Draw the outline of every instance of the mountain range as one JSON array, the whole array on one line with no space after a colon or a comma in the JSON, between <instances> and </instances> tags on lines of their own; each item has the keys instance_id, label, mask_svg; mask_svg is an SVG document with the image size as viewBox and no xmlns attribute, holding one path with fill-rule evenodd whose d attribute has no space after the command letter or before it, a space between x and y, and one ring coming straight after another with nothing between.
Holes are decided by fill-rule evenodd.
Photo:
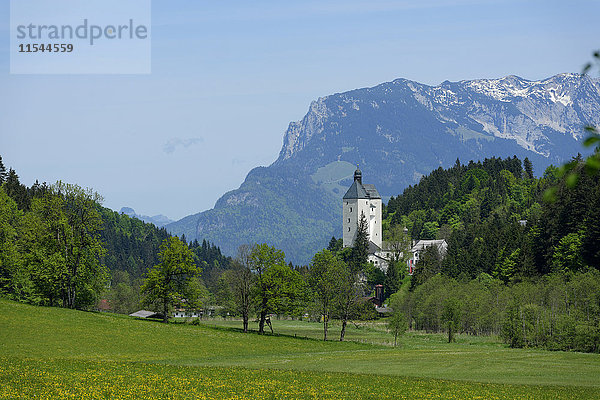
<instances>
[{"instance_id":1,"label":"mountain range","mask_svg":"<svg viewBox=\"0 0 600 400\"><path fill-rule=\"evenodd\" d=\"M360 165L365 183L373 183L385 199L398 194L436 168L450 166L459 158L463 163L488 157L526 156L533 162L537 175L551 164L559 164L580 152L585 125L600 125L600 84L598 80L578 74L560 74L544 80L532 81L513 76L496 79L482 79L443 83L431 86L404 79L399 79L372 87L334 94L313 101L303 119L289 124L279 156L272 165L251 170L239 188L224 194L212 209L189 216L165 226L173 234L185 234L188 239L207 239L219 245L226 254L234 255L239 244L265 242L284 250L288 259L295 263L307 264L315 252L326 246L331 236L341 236L341 198L351 183L353 171Z\"/></svg>"},{"instance_id":2,"label":"mountain range","mask_svg":"<svg viewBox=\"0 0 600 400\"><path fill-rule=\"evenodd\" d=\"M142 221L147 223L151 223L155 225L159 228L171 223L174 221L165 216L161 214L153 216L140 215L136 213L134 209L129 207L122 207L118 213L127 215L132 218L136 218Z\"/></svg>"}]
</instances>

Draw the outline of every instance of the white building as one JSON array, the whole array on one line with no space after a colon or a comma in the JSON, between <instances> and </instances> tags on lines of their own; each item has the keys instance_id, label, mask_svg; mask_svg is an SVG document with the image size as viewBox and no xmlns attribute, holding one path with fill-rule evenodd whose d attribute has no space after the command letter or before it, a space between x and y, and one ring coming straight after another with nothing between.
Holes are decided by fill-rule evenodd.
<instances>
[{"instance_id":1,"label":"white building","mask_svg":"<svg viewBox=\"0 0 600 400\"><path fill-rule=\"evenodd\" d=\"M354 181L346 193L343 198L343 247L352 247L354 243L361 218L363 214L367 223L367 230L369 237L369 261L381 269L385 272L393 253L382 239L382 199L374 185L362 183L362 173L358 167L354 174Z\"/></svg>"},{"instance_id":2,"label":"white building","mask_svg":"<svg viewBox=\"0 0 600 400\"><path fill-rule=\"evenodd\" d=\"M180 309L175 309L171 315L175 318L201 318L203 314L201 311L194 310Z\"/></svg>"},{"instance_id":3,"label":"white building","mask_svg":"<svg viewBox=\"0 0 600 400\"><path fill-rule=\"evenodd\" d=\"M390 262L392 261L397 253L400 260L404 254L393 249L392 249L388 242L383 241L381 247L377 247L371 242L369 250L369 254L368 261L372 263L379 268L385 273L386 272Z\"/></svg>"},{"instance_id":4,"label":"white building","mask_svg":"<svg viewBox=\"0 0 600 400\"><path fill-rule=\"evenodd\" d=\"M358 167L354 174L354 181L343 198L343 247L353 247L361 217L363 214L367 222L367 229L369 237L369 256L368 260L384 272L386 272L389 264L396 252L389 243L382 241L382 199L374 185L362 183L362 173ZM420 253L431 245L437 246L442 257L446 254L447 244L444 240L420 240L411 249L412 256L408 263L408 271L412 276L413 268L419 259ZM402 257L402 252L397 256Z\"/></svg>"},{"instance_id":5,"label":"white building","mask_svg":"<svg viewBox=\"0 0 600 400\"><path fill-rule=\"evenodd\" d=\"M352 247L356 236L357 231L362 215L364 215L367 221L369 238L370 242L381 249L382 241L382 229L381 225L382 205L382 200L374 185L362 183L362 174L358 167L354 174L354 182L343 197L343 247Z\"/></svg>"},{"instance_id":6,"label":"white building","mask_svg":"<svg viewBox=\"0 0 600 400\"><path fill-rule=\"evenodd\" d=\"M409 274L412 276L415 265L419 262L420 254L426 249L432 246L436 246L439 253L443 258L446 254L448 246L446 240L440 239L442 240L420 240L414 244L410 251L413 255L411 259L408 261L409 265L408 266Z\"/></svg>"}]
</instances>

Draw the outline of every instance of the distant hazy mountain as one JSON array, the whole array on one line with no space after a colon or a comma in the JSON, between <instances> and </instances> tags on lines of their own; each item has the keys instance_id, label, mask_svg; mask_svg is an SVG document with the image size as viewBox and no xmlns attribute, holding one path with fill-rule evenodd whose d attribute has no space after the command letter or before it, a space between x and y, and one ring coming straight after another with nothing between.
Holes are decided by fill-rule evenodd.
<instances>
[{"instance_id":1,"label":"distant hazy mountain","mask_svg":"<svg viewBox=\"0 0 600 400\"><path fill-rule=\"evenodd\" d=\"M300 121L291 123L285 134L279 158L270 166L252 169L239 189L223 194L213 209L186 217L167 226L168 230L177 235L184 233L187 238L207 239L218 244L227 254L234 254L238 245L244 243L266 242L283 249L290 260L296 263L307 263L315 252L326 246L332 235L339 237L341 233L341 198L350 184L353 171L359 163L365 183L373 183L384 197L399 194L406 187L440 166L449 167L458 157L463 162L494 156L506 157L516 155L520 158L529 157L539 175L549 164L558 164L581 151L581 141L585 124L600 125L600 86L597 80L577 74L561 74L542 81L530 81L514 76L497 79L486 79L443 83L437 86L430 86L403 79L399 79L373 87L323 97L312 103L306 116Z\"/></svg>"},{"instance_id":2,"label":"distant hazy mountain","mask_svg":"<svg viewBox=\"0 0 600 400\"><path fill-rule=\"evenodd\" d=\"M151 216L140 215L136 214L134 209L127 207L123 207L120 211L121 214L125 214L132 218L136 218L142 221L153 224L158 227L162 227L174 221L165 216L160 214L150 217Z\"/></svg>"}]
</instances>

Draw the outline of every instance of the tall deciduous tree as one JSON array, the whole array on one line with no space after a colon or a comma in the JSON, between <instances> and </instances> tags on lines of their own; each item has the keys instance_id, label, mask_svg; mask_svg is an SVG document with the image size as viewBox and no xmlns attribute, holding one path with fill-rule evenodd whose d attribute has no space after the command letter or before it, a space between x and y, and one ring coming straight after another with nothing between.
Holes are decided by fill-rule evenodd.
<instances>
[{"instance_id":1,"label":"tall deciduous tree","mask_svg":"<svg viewBox=\"0 0 600 400\"><path fill-rule=\"evenodd\" d=\"M99 236L102 220L98 210L102 197L90 189L84 189L76 185L59 182L51 186L42 197L34 199L32 211L41 226L39 230L44 249L38 260L39 273L44 277L42 284L51 284L46 288L62 298L64 308L84 308L96 303L98 297L101 292L108 277L107 269L100 261L105 252ZM35 245L31 252L36 253Z\"/></svg>"},{"instance_id":2,"label":"tall deciduous tree","mask_svg":"<svg viewBox=\"0 0 600 400\"><path fill-rule=\"evenodd\" d=\"M323 340L327 340L328 325L336 300L340 293L340 278L345 272L345 265L335 254L328 250L323 250L315 255L311 264L308 282L314 294L314 299L316 304L323 319Z\"/></svg>"},{"instance_id":3,"label":"tall deciduous tree","mask_svg":"<svg viewBox=\"0 0 600 400\"><path fill-rule=\"evenodd\" d=\"M18 209L16 204L6 193L4 189L0 186L0 292L8 293L11 297L20 298L20 293L28 280L22 269L23 261L17 247L18 227L23 213Z\"/></svg>"},{"instance_id":4,"label":"tall deciduous tree","mask_svg":"<svg viewBox=\"0 0 600 400\"><path fill-rule=\"evenodd\" d=\"M411 240L408 234L408 229L403 228L400 224L393 224L387 232L387 237L386 241L388 244L389 248L392 252L392 259L395 261L406 261L409 257L409 252L411 244Z\"/></svg>"},{"instance_id":5,"label":"tall deciduous tree","mask_svg":"<svg viewBox=\"0 0 600 400\"><path fill-rule=\"evenodd\" d=\"M195 308L200 295L199 291L198 278L201 270L194 262L193 254L189 248L176 237L170 237L163 242L159 255L160 263L150 270L141 290L145 297L143 301L147 304L158 303L162 306L163 316L163 322L167 322L170 309L176 304L184 304L188 307Z\"/></svg>"},{"instance_id":6,"label":"tall deciduous tree","mask_svg":"<svg viewBox=\"0 0 600 400\"><path fill-rule=\"evenodd\" d=\"M101 291L108 276L105 268L100 261L100 257L104 255L105 251L100 240L99 232L102 227L102 220L98 208L103 199L99 194L89 189L84 189L76 185L63 183L59 181L51 189L59 196L64 197L64 207L67 223L70 229L71 243L67 250L67 266L69 273L66 284L68 307L73 308L83 302L87 304L96 302L96 297Z\"/></svg>"},{"instance_id":7,"label":"tall deciduous tree","mask_svg":"<svg viewBox=\"0 0 600 400\"><path fill-rule=\"evenodd\" d=\"M299 273L291 269L289 265L285 263L285 257L284 252L266 244L257 244L253 248L250 254L250 264L253 272L255 273L257 281L254 289L255 295L258 301L258 310L260 315L259 324L259 333L263 334L267 315L272 312L297 312L301 303L305 300L306 290L305 283Z\"/></svg>"},{"instance_id":8,"label":"tall deciduous tree","mask_svg":"<svg viewBox=\"0 0 600 400\"><path fill-rule=\"evenodd\" d=\"M398 309L393 309L392 313L387 322L387 326L390 331L394 336L394 347L398 346L397 345L397 341L398 337L404 334L407 328L407 323L404 314L398 306Z\"/></svg>"},{"instance_id":9,"label":"tall deciduous tree","mask_svg":"<svg viewBox=\"0 0 600 400\"><path fill-rule=\"evenodd\" d=\"M442 321L446 322L447 326L448 334L448 342L450 343L455 341L455 333L460 324L461 311L461 307L460 303L457 299L453 298L449 298L444 301L443 309L441 317Z\"/></svg>"},{"instance_id":10,"label":"tall deciduous tree","mask_svg":"<svg viewBox=\"0 0 600 400\"><path fill-rule=\"evenodd\" d=\"M233 294L236 311L242 316L243 326L243 331L248 333L248 324L251 307L251 293L255 281L250 267L251 263L250 260L251 248L246 244L239 246L237 256L232 265L232 269L226 272L227 279L230 285Z\"/></svg>"},{"instance_id":11,"label":"tall deciduous tree","mask_svg":"<svg viewBox=\"0 0 600 400\"><path fill-rule=\"evenodd\" d=\"M344 340L347 322L351 318L353 307L361 297L362 293L362 289L358 282L358 274L351 271L349 267L346 267L339 277L339 282L340 288L336 311L337 317L341 320L340 341Z\"/></svg>"}]
</instances>

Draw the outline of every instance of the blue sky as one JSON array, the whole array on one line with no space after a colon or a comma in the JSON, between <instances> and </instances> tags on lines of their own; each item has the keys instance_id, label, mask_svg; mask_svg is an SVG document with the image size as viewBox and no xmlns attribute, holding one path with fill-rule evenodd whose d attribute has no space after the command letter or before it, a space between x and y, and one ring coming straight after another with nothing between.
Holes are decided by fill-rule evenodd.
<instances>
[{"instance_id":1,"label":"blue sky","mask_svg":"<svg viewBox=\"0 0 600 400\"><path fill-rule=\"evenodd\" d=\"M529 79L542 79L561 72L579 72L593 50L600 48L599 1L285 1L152 1L152 73L148 75L9 75L9 1L0 0L0 152L5 164L16 169L23 183L61 180L93 188L105 197L104 205L116 210L126 205L145 215L163 214L175 219L210 208L223 193L238 187L251 167L273 163L280 149L283 135L290 121L302 119L312 100L329 94L377 84L400 77L434 85L446 80L502 77L512 74Z\"/></svg>"}]
</instances>

